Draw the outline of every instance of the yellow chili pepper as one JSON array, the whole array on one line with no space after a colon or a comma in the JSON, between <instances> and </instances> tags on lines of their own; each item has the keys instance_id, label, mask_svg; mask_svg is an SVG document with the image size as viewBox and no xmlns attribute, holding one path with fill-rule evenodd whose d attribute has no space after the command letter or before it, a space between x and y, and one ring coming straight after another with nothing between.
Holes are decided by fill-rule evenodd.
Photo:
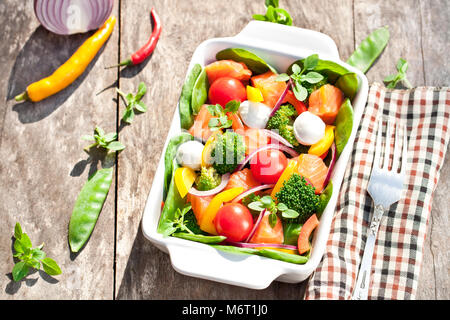
<instances>
[{"instance_id":1,"label":"yellow chili pepper","mask_svg":"<svg viewBox=\"0 0 450 320\"><path fill-rule=\"evenodd\" d=\"M283 183L289 179L295 171L299 163L295 160L291 159L278 180L273 189L271 193L271 197L275 199L276 199L276 193L278 193L283 186Z\"/></svg>"},{"instance_id":2,"label":"yellow chili pepper","mask_svg":"<svg viewBox=\"0 0 450 320\"><path fill-rule=\"evenodd\" d=\"M218 234L215 227L214 223L214 219L219 209L220 209L224 202L228 202L232 200L237 196L243 192L244 192L244 188L240 187L235 187L237 188L232 188L222 192L218 194L212 199L207 208L204 214L199 222L200 229L210 234L216 235Z\"/></svg>"},{"instance_id":3,"label":"yellow chili pepper","mask_svg":"<svg viewBox=\"0 0 450 320\"><path fill-rule=\"evenodd\" d=\"M327 125L325 129L325 134L323 138L321 140L316 143L312 145L308 151L309 154L311 154L319 156L323 155L331 146L334 140L334 130L335 126L331 125Z\"/></svg>"},{"instance_id":4,"label":"yellow chili pepper","mask_svg":"<svg viewBox=\"0 0 450 320\"><path fill-rule=\"evenodd\" d=\"M76 80L85 70L109 37L113 30L116 20L116 16L112 16L107 19L102 27L97 30L97 32L87 39L67 61L62 65L51 75L29 85L25 92L15 97L16 101L28 100L34 102L38 102L64 89Z\"/></svg>"}]
</instances>

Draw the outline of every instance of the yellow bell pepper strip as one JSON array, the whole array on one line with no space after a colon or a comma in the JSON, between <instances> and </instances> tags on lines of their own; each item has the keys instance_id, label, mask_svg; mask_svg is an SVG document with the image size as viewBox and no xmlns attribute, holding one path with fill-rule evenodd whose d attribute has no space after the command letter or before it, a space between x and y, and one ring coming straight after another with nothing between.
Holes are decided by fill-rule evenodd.
<instances>
[{"instance_id":1,"label":"yellow bell pepper strip","mask_svg":"<svg viewBox=\"0 0 450 320\"><path fill-rule=\"evenodd\" d=\"M276 200L276 193L278 193L283 186L283 183L289 179L296 170L298 165L297 161L293 159L291 159L278 180L273 189L271 193L271 197Z\"/></svg>"},{"instance_id":2,"label":"yellow bell pepper strip","mask_svg":"<svg viewBox=\"0 0 450 320\"><path fill-rule=\"evenodd\" d=\"M176 168L174 180L175 178L175 184L180 195L182 199L183 198L185 197L191 188L194 182L197 175L193 169L186 167L182 167L180 168Z\"/></svg>"},{"instance_id":3,"label":"yellow bell pepper strip","mask_svg":"<svg viewBox=\"0 0 450 320\"><path fill-rule=\"evenodd\" d=\"M308 153L313 155L322 156L331 146L334 140L334 130L335 126L331 125L327 125L325 129L325 134L323 138L309 148Z\"/></svg>"},{"instance_id":4,"label":"yellow bell pepper strip","mask_svg":"<svg viewBox=\"0 0 450 320\"><path fill-rule=\"evenodd\" d=\"M258 88L250 86L247 85L246 88L247 98L249 101L256 102L260 102L264 101L264 99L261 90Z\"/></svg>"},{"instance_id":5,"label":"yellow bell pepper strip","mask_svg":"<svg viewBox=\"0 0 450 320\"><path fill-rule=\"evenodd\" d=\"M15 97L15 100L19 102L25 100L36 102L40 101L64 89L72 83L85 71L89 64L94 58L103 45L112 33L116 21L116 17L112 15L105 22L103 26L83 43L72 56L51 75L31 84L27 87L26 91Z\"/></svg>"},{"instance_id":6,"label":"yellow bell pepper strip","mask_svg":"<svg viewBox=\"0 0 450 320\"><path fill-rule=\"evenodd\" d=\"M243 187L235 187L237 188L232 188L222 192L218 194L212 199L200 221L198 221L200 229L210 234L218 235L214 223L214 219L218 211L222 207L223 203L231 201L237 196L245 191Z\"/></svg>"}]
</instances>

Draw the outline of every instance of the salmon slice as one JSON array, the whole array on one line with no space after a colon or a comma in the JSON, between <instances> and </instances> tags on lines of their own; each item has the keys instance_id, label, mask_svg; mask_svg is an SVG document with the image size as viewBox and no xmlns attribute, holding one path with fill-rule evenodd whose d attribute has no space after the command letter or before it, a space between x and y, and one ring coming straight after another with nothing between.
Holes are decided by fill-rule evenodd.
<instances>
[{"instance_id":1,"label":"salmon slice","mask_svg":"<svg viewBox=\"0 0 450 320\"><path fill-rule=\"evenodd\" d=\"M256 230L249 242L252 243L263 243L278 244L282 244L284 240L283 228L281 220L277 217L277 221L273 229L270 225L269 220L270 211L266 211L265 214Z\"/></svg>"},{"instance_id":2,"label":"salmon slice","mask_svg":"<svg viewBox=\"0 0 450 320\"><path fill-rule=\"evenodd\" d=\"M212 135L213 131L209 128L208 124L211 118L213 118L213 117L207 108L206 104L201 107L201 108L198 114L195 119L194 123L190 129L188 131L191 135L204 141L208 140L208 138Z\"/></svg>"},{"instance_id":3,"label":"salmon slice","mask_svg":"<svg viewBox=\"0 0 450 320\"><path fill-rule=\"evenodd\" d=\"M334 123L338 112L344 100L344 95L342 91L338 88L329 84L327 84L312 92L309 98L309 107L308 111L320 117L325 123L330 125Z\"/></svg>"},{"instance_id":4,"label":"salmon slice","mask_svg":"<svg viewBox=\"0 0 450 320\"><path fill-rule=\"evenodd\" d=\"M263 103L272 108L275 106L278 100L287 87L286 83L282 81L276 81L277 75L270 71L266 72L266 73L252 77L251 80L254 87L260 89L264 99Z\"/></svg>"},{"instance_id":5,"label":"salmon slice","mask_svg":"<svg viewBox=\"0 0 450 320\"><path fill-rule=\"evenodd\" d=\"M249 80L252 74L251 70L249 70L245 64L241 62L236 62L232 60L220 60L212 63L206 66L205 70L207 74L209 83L211 84L217 79L223 77L230 77L245 82Z\"/></svg>"},{"instance_id":6,"label":"salmon slice","mask_svg":"<svg viewBox=\"0 0 450 320\"><path fill-rule=\"evenodd\" d=\"M232 174L231 173L230 179L227 185L224 190L227 190L233 188L239 187L243 187L244 188L244 192L248 190L258 186L261 185L257 180L255 180L252 174L250 169L246 168L243 169Z\"/></svg>"},{"instance_id":7,"label":"salmon slice","mask_svg":"<svg viewBox=\"0 0 450 320\"><path fill-rule=\"evenodd\" d=\"M203 217L206 210L209 204L213 198L215 196L202 196L204 197L196 196L188 193L187 197L187 201L191 203L192 209L197 220L197 223L200 225L202 217Z\"/></svg>"},{"instance_id":8,"label":"salmon slice","mask_svg":"<svg viewBox=\"0 0 450 320\"><path fill-rule=\"evenodd\" d=\"M301 154L297 159L298 162L297 173L309 180L315 188L315 193L318 194L321 192L324 186L323 185L327 176L328 168L320 157L315 155L309 154Z\"/></svg>"}]
</instances>

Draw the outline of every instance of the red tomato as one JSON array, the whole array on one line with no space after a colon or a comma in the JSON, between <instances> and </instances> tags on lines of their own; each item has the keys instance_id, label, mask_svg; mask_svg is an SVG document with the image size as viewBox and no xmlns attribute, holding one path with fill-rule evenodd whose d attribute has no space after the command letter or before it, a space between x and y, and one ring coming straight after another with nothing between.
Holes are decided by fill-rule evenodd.
<instances>
[{"instance_id":1,"label":"red tomato","mask_svg":"<svg viewBox=\"0 0 450 320\"><path fill-rule=\"evenodd\" d=\"M239 203L228 203L219 209L214 219L215 227L219 235L226 236L228 241L233 241L238 242L242 241L246 239L250 233L253 227L253 218L249 210L243 205Z\"/></svg>"},{"instance_id":2,"label":"red tomato","mask_svg":"<svg viewBox=\"0 0 450 320\"><path fill-rule=\"evenodd\" d=\"M240 81L230 77L221 77L216 80L211 84L208 97L211 104L220 104L223 108L229 101L236 100L240 102L245 101L247 97L246 93L246 89Z\"/></svg>"},{"instance_id":3,"label":"red tomato","mask_svg":"<svg viewBox=\"0 0 450 320\"><path fill-rule=\"evenodd\" d=\"M258 152L250 161L250 165L251 171L255 179L262 183L269 184L275 184L278 180L286 167L287 167L288 161L287 157L280 151L278 150L269 149Z\"/></svg>"}]
</instances>

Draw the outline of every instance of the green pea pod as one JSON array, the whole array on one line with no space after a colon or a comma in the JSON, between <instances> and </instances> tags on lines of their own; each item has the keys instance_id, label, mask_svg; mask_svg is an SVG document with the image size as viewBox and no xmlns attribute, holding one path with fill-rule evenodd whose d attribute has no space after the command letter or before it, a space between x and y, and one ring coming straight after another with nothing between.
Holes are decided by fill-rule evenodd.
<instances>
[{"instance_id":1,"label":"green pea pod","mask_svg":"<svg viewBox=\"0 0 450 320\"><path fill-rule=\"evenodd\" d=\"M162 210L158 226L157 231L162 234L169 234L174 231L173 223L175 220L175 215L178 208L181 209L184 207L185 203L184 199L180 195L176 187L174 179L174 173L179 166L176 161L173 161L173 168L170 183L168 188L167 195L164 202L164 206Z\"/></svg>"},{"instance_id":2,"label":"green pea pod","mask_svg":"<svg viewBox=\"0 0 450 320\"><path fill-rule=\"evenodd\" d=\"M330 180L327 186L322 192L319 197L319 206L316 213L317 213L317 216L319 220L328 203L331 197L333 190L333 188L332 181Z\"/></svg>"},{"instance_id":3,"label":"green pea pod","mask_svg":"<svg viewBox=\"0 0 450 320\"><path fill-rule=\"evenodd\" d=\"M192 126L194 119L192 111L191 103L192 99L192 94L195 83L202 70L201 64L195 64L189 73L183 85L182 90L179 101L179 105L180 123L182 128L188 130Z\"/></svg>"},{"instance_id":4,"label":"green pea pod","mask_svg":"<svg viewBox=\"0 0 450 320\"><path fill-rule=\"evenodd\" d=\"M89 238L94 228L102 208L112 182L113 174L113 167L99 169L90 177L83 187L79 194L74 207L69 224L69 243L72 252L78 252L84 245Z\"/></svg>"},{"instance_id":5,"label":"green pea pod","mask_svg":"<svg viewBox=\"0 0 450 320\"><path fill-rule=\"evenodd\" d=\"M304 264L308 261L308 257L295 254L292 254L272 249L261 249L256 253L259 255L270 258L296 264Z\"/></svg>"},{"instance_id":6,"label":"green pea pod","mask_svg":"<svg viewBox=\"0 0 450 320\"><path fill-rule=\"evenodd\" d=\"M173 161L175 158L178 147L183 143L187 141L193 140L193 136L186 132L183 132L169 140L165 153L164 160L165 164L164 181L163 196L163 200L165 200L171 179L173 170Z\"/></svg>"},{"instance_id":7,"label":"green pea pod","mask_svg":"<svg viewBox=\"0 0 450 320\"><path fill-rule=\"evenodd\" d=\"M350 101L347 97L344 101L339 110L336 118L335 139L336 146L337 156L339 156L347 143L352 131L353 123L353 109Z\"/></svg>"},{"instance_id":8,"label":"green pea pod","mask_svg":"<svg viewBox=\"0 0 450 320\"><path fill-rule=\"evenodd\" d=\"M241 254L255 254L259 251L256 249L250 248L246 248L238 247L227 245L210 245L213 247L219 250L230 253Z\"/></svg>"},{"instance_id":9,"label":"green pea pod","mask_svg":"<svg viewBox=\"0 0 450 320\"><path fill-rule=\"evenodd\" d=\"M302 226L302 224L292 222L288 222L283 225L284 243L284 244L289 245L297 245L298 241L298 237Z\"/></svg>"},{"instance_id":10,"label":"green pea pod","mask_svg":"<svg viewBox=\"0 0 450 320\"><path fill-rule=\"evenodd\" d=\"M275 73L279 73L271 66L261 58L255 54L247 50L240 48L229 48L216 53L216 60L231 60L244 63L255 75L261 74L266 72L270 70Z\"/></svg>"},{"instance_id":11,"label":"green pea pod","mask_svg":"<svg viewBox=\"0 0 450 320\"><path fill-rule=\"evenodd\" d=\"M188 233L177 232L172 234L172 236L173 236L184 239L202 243L209 244L213 244L222 242L227 239L226 238L225 236L211 236L194 234Z\"/></svg>"},{"instance_id":12,"label":"green pea pod","mask_svg":"<svg viewBox=\"0 0 450 320\"><path fill-rule=\"evenodd\" d=\"M373 63L378 57L382 52L388 43L390 36L390 34L387 26L377 29L371 33L367 38L363 40L350 57L347 61L348 64L355 67L360 70L364 73L371 67Z\"/></svg>"},{"instance_id":13,"label":"green pea pod","mask_svg":"<svg viewBox=\"0 0 450 320\"><path fill-rule=\"evenodd\" d=\"M206 102L208 95L208 90L209 84L206 69L203 68L194 85L192 93L191 108L194 115L197 115L202 105Z\"/></svg>"},{"instance_id":14,"label":"green pea pod","mask_svg":"<svg viewBox=\"0 0 450 320\"><path fill-rule=\"evenodd\" d=\"M339 77L335 84L335 86L342 90L342 91L346 97L348 97L352 101L356 94L357 93L359 84L357 76L355 73L348 73Z\"/></svg>"}]
</instances>

